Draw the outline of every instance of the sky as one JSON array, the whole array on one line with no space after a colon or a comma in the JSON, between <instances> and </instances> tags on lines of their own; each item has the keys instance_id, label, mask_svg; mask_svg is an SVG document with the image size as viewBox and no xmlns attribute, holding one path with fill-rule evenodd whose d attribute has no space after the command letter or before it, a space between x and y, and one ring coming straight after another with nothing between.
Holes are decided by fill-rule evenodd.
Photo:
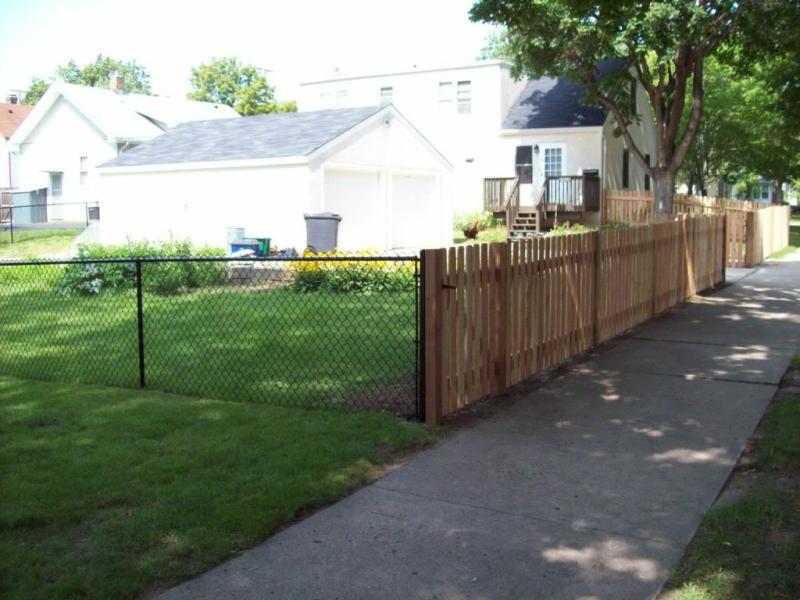
<instances>
[{"instance_id":1,"label":"sky","mask_svg":"<svg viewBox=\"0 0 800 600\"><path fill-rule=\"evenodd\" d=\"M341 73L358 73L429 66L460 65L474 60L490 27L469 22L468 12L473 0L291 0L277 1L163 0L0 0L0 94L27 88L32 76L47 78L71 57L80 65L91 61L99 53L123 60L134 59L148 69L154 94L184 96L189 90L190 68L214 57L235 56L244 61L269 70L268 79L276 87L279 100L294 98L299 82L332 75L337 67Z\"/></svg>"}]
</instances>

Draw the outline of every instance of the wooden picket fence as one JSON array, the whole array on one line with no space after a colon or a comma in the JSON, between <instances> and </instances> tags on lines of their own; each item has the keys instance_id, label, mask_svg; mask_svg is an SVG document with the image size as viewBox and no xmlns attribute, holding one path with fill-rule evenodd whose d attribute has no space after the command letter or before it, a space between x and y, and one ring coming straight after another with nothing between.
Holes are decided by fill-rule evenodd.
<instances>
[{"instance_id":1,"label":"wooden picket fence","mask_svg":"<svg viewBox=\"0 0 800 600\"><path fill-rule=\"evenodd\" d=\"M673 214L725 214L726 220L728 267L751 267L759 264L772 253L789 244L790 207L765 205L759 202L721 198L676 195L673 202ZM629 190L606 190L603 201L602 220L604 224L614 222L645 224L662 221L670 215L655 214L652 193Z\"/></svg>"},{"instance_id":2,"label":"wooden picket fence","mask_svg":"<svg viewBox=\"0 0 800 600\"><path fill-rule=\"evenodd\" d=\"M444 416L486 396L495 393L563 361L646 320L698 292L725 281L725 220L722 214L698 217L682 217L667 223L518 241L427 250L422 251L424 342L424 409L426 422L436 423Z\"/></svg>"}]
</instances>

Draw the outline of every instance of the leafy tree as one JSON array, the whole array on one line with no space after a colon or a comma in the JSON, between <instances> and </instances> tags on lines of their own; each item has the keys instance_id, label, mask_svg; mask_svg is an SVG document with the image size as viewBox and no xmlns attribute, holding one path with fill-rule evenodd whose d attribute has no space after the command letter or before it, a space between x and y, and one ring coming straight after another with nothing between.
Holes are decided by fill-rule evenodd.
<instances>
[{"instance_id":1,"label":"leafy tree","mask_svg":"<svg viewBox=\"0 0 800 600\"><path fill-rule=\"evenodd\" d=\"M720 47L717 57L707 60L703 119L684 166L682 177L690 186L705 190L705 180L715 178L737 183L737 192L746 195L754 193L759 177L773 180L779 201L784 181L800 178L800 33L795 25L800 19L800 2L777 3L768 1L756 5L743 15L732 38ZM762 26L766 22L770 23L769 29Z\"/></svg>"},{"instance_id":2,"label":"leafy tree","mask_svg":"<svg viewBox=\"0 0 800 600\"><path fill-rule=\"evenodd\" d=\"M21 101L23 104L30 105L35 105L48 89L49 85L46 81L40 78L33 77L27 91L26 92Z\"/></svg>"},{"instance_id":3,"label":"leafy tree","mask_svg":"<svg viewBox=\"0 0 800 600\"><path fill-rule=\"evenodd\" d=\"M513 60L513 56L507 31L503 29L490 32L485 38L483 47L477 57L477 60L504 60L509 61Z\"/></svg>"},{"instance_id":4,"label":"leafy tree","mask_svg":"<svg viewBox=\"0 0 800 600\"><path fill-rule=\"evenodd\" d=\"M30 85L22 101L26 104L36 104L48 89L53 80L57 78L69 83L93 87L108 88L112 74L122 76L123 80L123 91L131 93L151 94L149 79L149 74L145 68L134 61L122 61L98 54L93 62L80 67L74 60L70 59L67 63L56 68L54 76L47 80L33 76Z\"/></svg>"},{"instance_id":5,"label":"leafy tree","mask_svg":"<svg viewBox=\"0 0 800 600\"><path fill-rule=\"evenodd\" d=\"M707 58L733 33L738 19L756 0L606 0L601 3L584 0L477 0L470 13L472 20L495 23L506 27L516 72L536 77L548 75L582 81L587 91L587 101L605 108L613 115L626 146L653 181L657 210L671 213L675 179L701 123L704 99L704 69ZM657 135L655 165L648 165L643 151L633 140L628 128L643 118L654 118ZM652 115L633 114L630 108L631 82L639 82L645 90ZM610 71L601 69L602 64L610 59L621 59L629 67ZM778 3L793 0L761 0Z\"/></svg>"},{"instance_id":6,"label":"leafy tree","mask_svg":"<svg viewBox=\"0 0 800 600\"><path fill-rule=\"evenodd\" d=\"M275 101L275 88L268 83L262 71L253 65L243 64L234 57L213 58L210 63L191 68L191 85L194 90L187 95L189 99L219 103L233 107L242 116L276 112L289 112L297 110L294 101L279 103Z\"/></svg>"},{"instance_id":7,"label":"leafy tree","mask_svg":"<svg viewBox=\"0 0 800 600\"><path fill-rule=\"evenodd\" d=\"M56 76L66 82L86 86L107 88L113 74L123 77L123 91L130 93L151 94L150 77L146 69L133 60L123 61L115 59L98 54L94 61L83 66L79 66L74 60L70 60L66 65L59 66L56 70Z\"/></svg>"}]
</instances>

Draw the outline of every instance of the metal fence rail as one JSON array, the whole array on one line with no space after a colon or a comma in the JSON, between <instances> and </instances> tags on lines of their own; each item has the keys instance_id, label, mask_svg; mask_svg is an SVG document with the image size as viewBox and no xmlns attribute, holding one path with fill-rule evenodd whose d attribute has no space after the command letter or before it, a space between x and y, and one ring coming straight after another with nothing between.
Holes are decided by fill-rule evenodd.
<instances>
[{"instance_id":1,"label":"metal fence rail","mask_svg":"<svg viewBox=\"0 0 800 600\"><path fill-rule=\"evenodd\" d=\"M6 204L0 205L0 243L7 242L13 243L25 240L34 235L27 232L81 229L88 227L91 223L99 220L100 211L98 202L50 203L15 205ZM65 207L71 214L72 219L52 219L53 208L62 211Z\"/></svg>"},{"instance_id":2,"label":"metal fence rail","mask_svg":"<svg viewBox=\"0 0 800 600\"><path fill-rule=\"evenodd\" d=\"M209 398L290 406L385 410L406 416L419 415L419 259L412 256L354 257L336 256L289 258L232 258L212 257L0 262L0 374L35 379L147 388Z\"/></svg>"}]
</instances>

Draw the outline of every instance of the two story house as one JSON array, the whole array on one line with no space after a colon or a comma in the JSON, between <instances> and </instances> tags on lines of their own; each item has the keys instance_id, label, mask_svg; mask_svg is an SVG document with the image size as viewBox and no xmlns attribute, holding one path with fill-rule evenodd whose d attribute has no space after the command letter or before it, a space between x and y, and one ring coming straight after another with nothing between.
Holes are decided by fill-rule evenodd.
<instances>
[{"instance_id":1,"label":"two story house","mask_svg":"<svg viewBox=\"0 0 800 600\"><path fill-rule=\"evenodd\" d=\"M393 103L454 165L454 207L457 212L472 212L486 209L501 212L513 201L520 212L541 202L595 213L583 215L587 221L597 220L602 187L647 190L651 183L615 133L615 120L604 110L582 104L583 88L579 83L559 79L515 80L508 62L490 60L461 66L399 71L352 76L340 75L301 83L298 104L299 111ZM631 132L638 145L654 156L655 132L651 119L646 118ZM637 90L631 95L640 114L650 111L644 95ZM584 180L588 178L594 182L588 188Z\"/></svg>"},{"instance_id":2,"label":"two story house","mask_svg":"<svg viewBox=\"0 0 800 600\"><path fill-rule=\"evenodd\" d=\"M11 149L16 155L16 174L15 187L26 189L47 189L49 220L82 221L86 218L86 203L98 201L95 166L118 156L123 151L159 136L172 127L185 122L239 117L233 109L225 105L156 96L123 93L121 77L112 77L109 88L96 88L56 82L47 91L16 130L9 141Z\"/></svg>"}]
</instances>

